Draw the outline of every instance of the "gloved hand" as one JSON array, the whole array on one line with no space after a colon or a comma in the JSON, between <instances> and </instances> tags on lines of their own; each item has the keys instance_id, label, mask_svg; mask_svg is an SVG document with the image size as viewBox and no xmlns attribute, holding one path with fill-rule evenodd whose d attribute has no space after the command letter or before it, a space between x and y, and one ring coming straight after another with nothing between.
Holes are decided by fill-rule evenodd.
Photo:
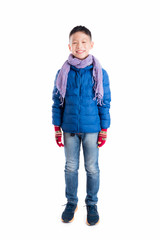
<instances>
[{"instance_id":1,"label":"gloved hand","mask_svg":"<svg viewBox=\"0 0 160 240\"><path fill-rule=\"evenodd\" d=\"M59 147L64 147L64 145L62 143L62 135L61 128L58 126L54 126L55 132L55 136L56 142Z\"/></svg>"},{"instance_id":2,"label":"gloved hand","mask_svg":"<svg viewBox=\"0 0 160 240\"><path fill-rule=\"evenodd\" d=\"M100 133L99 131L98 140L98 148L102 147L105 143L107 138L107 129L101 129Z\"/></svg>"}]
</instances>

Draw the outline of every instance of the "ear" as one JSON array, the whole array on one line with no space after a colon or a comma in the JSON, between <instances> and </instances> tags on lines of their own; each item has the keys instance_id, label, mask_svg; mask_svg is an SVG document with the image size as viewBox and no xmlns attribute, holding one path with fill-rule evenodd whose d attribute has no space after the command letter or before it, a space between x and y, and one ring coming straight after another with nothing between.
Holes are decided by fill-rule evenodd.
<instances>
[{"instance_id":1,"label":"ear","mask_svg":"<svg viewBox=\"0 0 160 240\"><path fill-rule=\"evenodd\" d=\"M70 51L71 51L71 47L69 43L68 46Z\"/></svg>"},{"instance_id":2,"label":"ear","mask_svg":"<svg viewBox=\"0 0 160 240\"><path fill-rule=\"evenodd\" d=\"M91 50L93 48L94 44L93 40L91 43Z\"/></svg>"}]
</instances>

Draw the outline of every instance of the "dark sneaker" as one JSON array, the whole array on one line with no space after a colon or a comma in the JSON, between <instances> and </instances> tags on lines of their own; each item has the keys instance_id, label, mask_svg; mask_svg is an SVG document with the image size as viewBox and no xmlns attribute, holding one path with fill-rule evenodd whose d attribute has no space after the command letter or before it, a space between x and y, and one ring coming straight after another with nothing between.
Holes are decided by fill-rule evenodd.
<instances>
[{"instance_id":1,"label":"dark sneaker","mask_svg":"<svg viewBox=\"0 0 160 240\"><path fill-rule=\"evenodd\" d=\"M99 220L99 215L97 210L97 206L95 205L88 205L86 206L87 208L87 221L86 221L88 225L92 226L96 224L98 224Z\"/></svg>"},{"instance_id":2,"label":"dark sneaker","mask_svg":"<svg viewBox=\"0 0 160 240\"><path fill-rule=\"evenodd\" d=\"M74 219L74 214L77 210L77 204L67 203L64 211L62 214L62 217L61 218L62 222L67 223L69 223L73 221Z\"/></svg>"}]
</instances>

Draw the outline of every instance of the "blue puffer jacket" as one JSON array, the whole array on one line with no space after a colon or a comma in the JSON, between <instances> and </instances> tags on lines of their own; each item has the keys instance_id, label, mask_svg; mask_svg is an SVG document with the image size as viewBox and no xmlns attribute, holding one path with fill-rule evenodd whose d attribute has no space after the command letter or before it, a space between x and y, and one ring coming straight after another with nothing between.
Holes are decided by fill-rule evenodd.
<instances>
[{"instance_id":1,"label":"blue puffer jacket","mask_svg":"<svg viewBox=\"0 0 160 240\"><path fill-rule=\"evenodd\" d=\"M98 132L102 129L107 129L110 125L110 115L109 113L111 97L109 85L109 80L107 72L102 68L103 74L103 87L104 89L103 106L97 105L97 100L93 100L95 93L93 89L94 83L92 75L93 65L91 65L84 68L78 69L72 65L68 75L66 92L65 99L63 106L64 107L60 106L60 98L59 92L57 95L56 80L55 78L55 83L53 92L53 96L52 98L54 102L52 108L52 122L53 124L61 127L64 132L75 133L91 133ZM56 77L57 79L58 71L58 70Z\"/></svg>"}]
</instances>

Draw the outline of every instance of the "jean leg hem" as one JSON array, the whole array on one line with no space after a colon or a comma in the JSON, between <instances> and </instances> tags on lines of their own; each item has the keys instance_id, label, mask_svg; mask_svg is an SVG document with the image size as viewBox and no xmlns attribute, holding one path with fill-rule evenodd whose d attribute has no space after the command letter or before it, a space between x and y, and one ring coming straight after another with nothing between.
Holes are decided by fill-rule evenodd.
<instances>
[{"instance_id":1,"label":"jean leg hem","mask_svg":"<svg viewBox=\"0 0 160 240\"><path fill-rule=\"evenodd\" d=\"M93 202L89 201L85 201L85 203L87 206L92 205L97 205L98 201Z\"/></svg>"},{"instance_id":2,"label":"jean leg hem","mask_svg":"<svg viewBox=\"0 0 160 240\"><path fill-rule=\"evenodd\" d=\"M78 203L78 201L67 200L67 203L69 203L77 205Z\"/></svg>"}]
</instances>

